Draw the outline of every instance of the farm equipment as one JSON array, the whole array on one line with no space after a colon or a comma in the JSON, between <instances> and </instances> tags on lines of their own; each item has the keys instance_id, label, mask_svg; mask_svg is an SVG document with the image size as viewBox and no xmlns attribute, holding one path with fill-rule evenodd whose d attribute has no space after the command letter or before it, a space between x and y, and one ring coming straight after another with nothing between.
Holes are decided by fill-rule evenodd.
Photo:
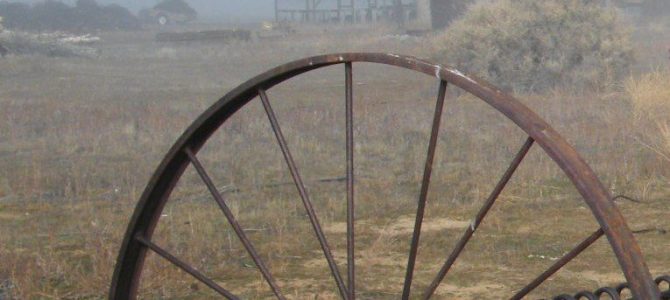
<instances>
[{"instance_id":1,"label":"farm equipment","mask_svg":"<svg viewBox=\"0 0 670 300\"><path fill-rule=\"evenodd\" d=\"M627 291L629 292L631 287L626 283L622 283L614 287L601 287L593 292L587 291L582 291L575 294L574 295L564 294L554 297L553 300L578 300L582 299L591 300L597 300L604 296L609 297L606 299L625 299L627 298L622 298ZM656 278L654 281L659 287L661 290L663 284L670 286L670 276L668 275L663 275ZM670 287L668 289L662 290L660 299L665 300L670 299Z\"/></svg>"},{"instance_id":2,"label":"farm equipment","mask_svg":"<svg viewBox=\"0 0 670 300\"><path fill-rule=\"evenodd\" d=\"M152 235L171 193L187 167L192 166L223 213L247 252L274 295L279 299L284 299L280 286L242 227L224 197L217 188L198 154L215 132L240 109L256 98L262 106L292 178L332 276L333 283L342 299L354 299L356 295L355 215L354 186L354 100L353 65L368 63L392 66L435 78L438 84L424 170L422 177L403 284L396 287L402 294L402 299L409 299L415 272L415 266L436 147L448 85L457 87L474 96L509 119L524 133L523 140L511 162L461 236L428 287L422 291L422 300L432 296L477 230L493 205L531 148L537 146L560 168L580 194L599 226L571 250L556 260L543 272L513 295L500 295L491 291L491 298L508 297L512 299L522 299L595 242L605 235L627 282L615 288L600 288L595 293L581 292L574 296L566 294L553 299L596 299L600 295L610 295L610 299L619 299L619 293L626 289L637 299L668 299L669 291L660 292L659 285L668 282L668 276L659 277L655 282L648 269L636 240L610 194L589 166L563 137L539 116L513 97L485 82L449 67L406 56L376 53L345 53L311 57L291 62L261 74L235 88L204 112L182 135L167 154L149 182L136 208L122 244L112 282L110 299L131 299L137 296L141 272L145 268L144 259L148 252L153 252L190 275L225 298L238 299L236 295L153 240ZM346 170L346 228L346 269L342 273L335 260L313 205L267 93L273 87L302 74L326 67L343 66L345 123L346 141L344 146L346 161L342 163Z\"/></svg>"}]
</instances>

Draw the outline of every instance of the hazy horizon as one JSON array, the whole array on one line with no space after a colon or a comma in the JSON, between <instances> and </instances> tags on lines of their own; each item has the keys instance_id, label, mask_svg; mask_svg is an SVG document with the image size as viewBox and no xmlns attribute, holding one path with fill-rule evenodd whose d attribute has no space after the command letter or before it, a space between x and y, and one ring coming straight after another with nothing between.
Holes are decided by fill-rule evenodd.
<instances>
[{"instance_id":1,"label":"hazy horizon","mask_svg":"<svg viewBox=\"0 0 670 300\"><path fill-rule=\"evenodd\" d=\"M253 0L249 1L229 0L184 0L197 11L201 20L209 22L219 21L224 22L250 22L274 18L274 0ZM143 1L123 0L95 0L100 4L118 4L127 8L135 14L141 9L150 7L161 1L159 0L147 0ZM45 1L43 0L10 0L7 2L17 2L33 4ZM76 0L56 0L73 6ZM289 0L285 2L295 2L295 0Z\"/></svg>"},{"instance_id":2,"label":"hazy horizon","mask_svg":"<svg viewBox=\"0 0 670 300\"><path fill-rule=\"evenodd\" d=\"M199 21L207 22L242 23L256 22L274 19L274 0L247 0L243 1L237 0L184 0L199 13ZM136 14L142 9L151 7L163 0L143 0L139 1L127 0L94 0L101 5L116 4L121 5ZM281 8L296 9L304 8L305 3L304 0L281 0L279 4ZM324 0L319 4L319 8L330 9L336 7L336 2L333 0ZM0 2L18 2L32 4L47 1L45 0L0 0ZM74 5L77 0L51 0L65 3L69 5ZM354 5L359 6L364 4L359 1Z\"/></svg>"}]
</instances>

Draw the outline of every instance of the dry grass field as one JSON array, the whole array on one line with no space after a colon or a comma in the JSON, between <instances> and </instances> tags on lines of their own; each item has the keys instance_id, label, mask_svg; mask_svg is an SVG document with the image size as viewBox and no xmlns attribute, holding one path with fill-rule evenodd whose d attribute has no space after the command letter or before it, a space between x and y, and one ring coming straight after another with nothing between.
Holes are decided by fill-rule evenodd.
<instances>
[{"instance_id":1,"label":"dry grass field","mask_svg":"<svg viewBox=\"0 0 670 300\"><path fill-rule=\"evenodd\" d=\"M345 51L379 51L430 57L429 37L396 36L390 28L380 27L302 27L291 37L225 44L211 43L169 44L155 42L153 31L103 33L99 58L51 58L39 56L9 56L0 60L0 299L99 299L107 295L117 253L132 211L154 169L180 133L204 110L236 85L274 66L306 56ZM396 299L400 296L438 82L431 78L388 67L354 64L358 288L361 299ZM633 230L654 229L669 230L670 118L670 81L667 53L658 41L670 41L667 23L638 27L634 36L638 63L626 82L612 82L613 89L578 93L557 89L540 94L524 94L516 96L554 126L587 160L613 195L624 194L645 203L616 202ZM259 100L255 99L223 125L199 155L288 297L295 299L336 299L336 289ZM436 298L465 299L503 298L511 295L598 227L590 211L558 167L538 147L533 148L437 292ZM417 265L414 292L424 290L526 137L509 121L481 101L449 87ZM300 76L268 92L342 272L346 264L345 181L319 181L345 175L344 70L340 65ZM194 170L189 168L179 183L161 217L154 240L246 299L268 298L273 296ZM534 299L622 282L623 277L604 238L536 290ZM143 299L196 299L213 297L211 290L155 255L149 255L140 285ZM636 235L653 274L670 273L670 235L652 231Z\"/></svg>"}]
</instances>

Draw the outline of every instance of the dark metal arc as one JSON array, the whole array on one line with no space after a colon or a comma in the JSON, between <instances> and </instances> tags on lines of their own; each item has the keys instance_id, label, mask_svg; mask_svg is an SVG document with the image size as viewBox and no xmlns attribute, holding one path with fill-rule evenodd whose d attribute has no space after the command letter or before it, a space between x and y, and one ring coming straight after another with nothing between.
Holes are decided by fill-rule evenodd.
<instances>
[{"instance_id":1,"label":"dark metal arc","mask_svg":"<svg viewBox=\"0 0 670 300\"><path fill-rule=\"evenodd\" d=\"M122 244L110 288L110 299L135 298L147 247L133 238L137 234L150 239L161 212L171 192L188 164L188 159L182 150L189 146L196 153L212 134L233 114L257 95L258 88L268 89L275 85L295 76L322 67L350 62L364 62L390 65L423 73L448 82L478 97L503 114L534 139L568 176L584 199L605 233L635 297L639 299L659 299L660 293L649 272L637 243L621 214L612 202L609 194L588 165L564 139L535 113L515 99L482 80L464 74L452 68L407 56L379 53L345 53L317 56L298 60L275 68L253 78L234 89L209 108L189 127L168 152L150 180L134 212Z\"/></svg>"}]
</instances>

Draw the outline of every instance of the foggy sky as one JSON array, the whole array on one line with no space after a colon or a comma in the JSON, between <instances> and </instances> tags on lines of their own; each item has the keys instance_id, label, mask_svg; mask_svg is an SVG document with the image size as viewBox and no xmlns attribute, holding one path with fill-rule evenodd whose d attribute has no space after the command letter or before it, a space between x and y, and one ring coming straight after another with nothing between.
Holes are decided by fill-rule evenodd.
<instances>
[{"instance_id":1,"label":"foggy sky","mask_svg":"<svg viewBox=\"0 0 670 300\"><path fill-rule=\"evenodd\" d=\"M198 12L200 21L213 22L236 22L234 23L254 22L274 19L274 0L184 0ZM100 4L109 4L114 3L125 7L135 13L144 8L150 8L162 0L95 0ZM304 8L305 0L279 0L280 7L293 9L300 8ZM319 7L322 8L336 8L336 0L323 0ZM30 3L30 4L46 1L44 0L0 0L1 1ZM73 6L77 0L53 0L66 3ZM362 1L356 1L360 6Z\"/></svg>"},{"instance_id":2,"label":"foggy sky","mask_svg":"<svg viewBox=\"0 0 670 300\"><path fill-rule=\"evenodd\" d=\"M208 21L255 21L274 18L274 0L184 0L197 11L201 20ZM95 0L101 4L106 4L115 3L125 7L136 13L139 9L151 7L160 1L158 0ZM44 1L42 0L8 0L12 2L35 3ZM75 0L59 0L62 2L72 5L77 1ZM287 4L296 3L296 0L282 0L282 2L287 2Z\"/></svg>"},{"instance_id":3,"label":"foggy sky","mask_svg":"<svg viewBox=\"0 0 670 300\"><path fill-rule=\"evenodd\" d=\"M198 12L200 21L211 22L233 22L237 23L254 22L274 19L274 0L184 0ZM127 8L134 13L144 8L150 8L162 0L95 0L100 4L109 4L113 3L118 4ZM304 8L305 0L279 0L280 8L289 9ZM323 0L319 7L322 8L336 8L336 0ZM19 2L27 3L31 4L46 1L44 0L0 0L0 1ZM78 0L53 0L73 5ZM364 1L356 1L357 5L363 5Z\"/></svg>"},{"instance_id":4,"label":"foggy sky","mask_svg":"<svg viewBox=\"0 0 670 300\"><path fill-rule=\"evenodd\" d=\"M274 19L274 0L184 0L198 12L200 20L211 22L253 22ZM125 7L136 14L140 9L151 7L155 5L161 0L95 0L101 4L106 4L115 3ZM302 8L305 4L305 0L280 0L280 6L283 8ZM333 0L324 0L320 7L325 8L327 7L334 8L336 2ZM32 3L42 2L45 0L0 0L1 1ZM72 5L78 0L56 0ZM367 0L354 0L360 5L367 5Z\"/></svg>"}]
</instances>

